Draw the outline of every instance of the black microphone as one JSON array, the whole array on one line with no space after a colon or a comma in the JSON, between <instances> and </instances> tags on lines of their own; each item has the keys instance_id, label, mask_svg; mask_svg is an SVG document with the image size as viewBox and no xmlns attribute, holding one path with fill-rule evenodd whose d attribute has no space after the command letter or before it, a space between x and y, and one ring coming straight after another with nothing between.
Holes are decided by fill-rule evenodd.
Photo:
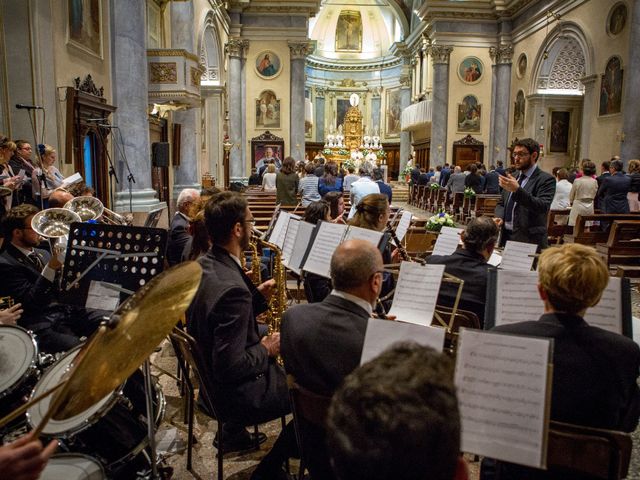
<instances>
[{"instance_id":1,"label":"black microphone","mask_svg":"<svg viewBox=\"0 0 640 480\"><path fill-rule=\"evenodd\" d=\"M16 108L19 109L44 109L44 107L35 105L16 104Z\"/></svg>"}]
</instances>

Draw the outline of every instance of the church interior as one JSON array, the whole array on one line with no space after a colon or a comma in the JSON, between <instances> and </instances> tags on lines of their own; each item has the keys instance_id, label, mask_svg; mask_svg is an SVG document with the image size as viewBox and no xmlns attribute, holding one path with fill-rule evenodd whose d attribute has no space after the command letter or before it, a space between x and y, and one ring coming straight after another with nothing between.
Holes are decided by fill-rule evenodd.
<instances>
[{"instance_id":1,"label":"church interior","mask_svg":"<svg viewBox=\"0 0 640 480\"><path fill-rule=\"evenodd\" d=\"M400 230L402 212L412 212L402 240L390 240L423 267L438 238L429 226L441 214L462 230L482 216L498 217L497 208L537 205L514 193L532 185L534 177L510 177L519 167L522 144L533 138L537 169L558 182L609 173L609 162L621 162L621 172L640 176L640 48L640 0L0 0L0 161L3 142L33 145L32 162L37 168L50 144L62 187L75 175L99 202L84 200L83 209L70 219L46 215L43 222L105 221L104 237L136 227L128 256L156 242L169 242L187 191L241 191L252 213L253 234L268 232L264 250L245 253L241 267L255 271L267 264L267 279L282 276L284 305L311 303L307 287L301 287L300 268L275 269L274 252L285 252L291 232L272 235L284 215L302 219L306 205L302 188L306 166L336 165L341 178L370 167L389 188L390 230ZM153 406L156 410L162 462L142 477L104 460L101 476L76 478L223 478L217 447L219 424L193 396L187 357L180 349L180 335L166 341L174 321L156 340L140 341L140 362L121 360L138 370L147 348L152 360L146 375L159 384ZM576 221L567 204L546 206L542 227L551 247L583 242L599 253L612 278L621 278L620 333L639 341L640 313L640 218L637 209L615 211L597 204ZM187 324L193 308L186 310L197 289L183 273L163 272L190 294L189 300L152 278L163 270L143 255L133 288L122 281L121 299L149 283L183 307L178 316ZM261 478L252 472L286 428L278 415L259 428L269 437L256 451L224 456L224 479ZM289 205L263 183L274 162L279 172L291 157L300 177L301 200ZM494 172L498 167L515 182L511 191L495 175L496 191L477 191L466 183L454 192L443 176L468 171ZM567 478L640 478L640 441L636 418L632 429L626 429L621 473ZM78 248L93 246L97 264L108 252L76 228L66 254L84 256ZM60 287L81 285L88 263L66 259ZM483 477L479 465L490 453L464 449L470 480L524 476ZM155 319L164 316L148 299L164 306L162 295L131 297L136 308L150 308ZM16 206L16 192L1 186L2 214ZM0 381L0 417L9 413L4 402L16 393ZM509 228L514 241L516 213L505 213L497 229ZM344 188L345 215L358 202ZM105 333L104 347L120 345L114 334ZM210 209L202 204L199 215L202 232ZM0 182L20 175L15 166L10 174L0 169ZM528 270L535 271L540 250L533 249ZM54 369L66 358L55 353L47 365ZM304 457L291 463L292 475L304 466ZM85 437L91 448L102 455L105 447ZM133 407L144 418L144 394ZM484 324L484 298L481 315L465 328ZM150 226L163 231L138 240ZM454 318L463 286L452 311L435 309ZM187 420L196 410L193 436ZM0 288L0 300L16 295ZM301 472L297 479L325 477ZM448 338L459 336L445 323ZM71 478L68 464L59 478ZM46 367L39 366L38 378L45 378ZM196 391L201 380L191 371ZM56 249L50 235L45 248ZM36 384L29 372L28 391ZM3 230L5 249L11 238ZM0 445L0 478L3 459Z\"/></svg>"}]
</instances>

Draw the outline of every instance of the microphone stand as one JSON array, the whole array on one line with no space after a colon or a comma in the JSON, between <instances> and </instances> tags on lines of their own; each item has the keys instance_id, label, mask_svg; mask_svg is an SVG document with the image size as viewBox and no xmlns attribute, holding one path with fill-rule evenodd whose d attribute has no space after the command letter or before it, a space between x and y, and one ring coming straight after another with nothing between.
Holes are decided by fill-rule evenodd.
<instances>
[{"instance_id":1,"label":"microphone stand","mask_svg":"<svg viewBox=\"0 0 640 480\"><path fill-rule=\"evenodd\" d=\"M135 178L130 168L124 147L124 143L121 131L118 126L109 125L109 128L115 129L118 133L119 141L115 141L115 134L114 137L114 142L119 151L120 155L123 160L128 173L127 177L129 194L129 199L130 213L133 213L132 201L133 195L132 190L133 186L136 182Z\"/></svg>"},{"instance_id":2,"label":"microphone stand","mask_svg":"<svg viewBox=\"0 0 640 480\"><path fill-rule=\"evenodd\" d=\"M115 184L119 184L119 180L117 176L111 156L107 148L105 138L102 133L103 125L97 125L97 132L100 139L101 144L102 148L106 155L109 165L108 173L110 181L109 186L110 206L115 209L113 189L114 188L114 184L112 180L115 180ZM108 122L108 120L106 119L103 121ZM115 136L114 138L114 144L115 142Z\"/></svg>"}]
</instances>

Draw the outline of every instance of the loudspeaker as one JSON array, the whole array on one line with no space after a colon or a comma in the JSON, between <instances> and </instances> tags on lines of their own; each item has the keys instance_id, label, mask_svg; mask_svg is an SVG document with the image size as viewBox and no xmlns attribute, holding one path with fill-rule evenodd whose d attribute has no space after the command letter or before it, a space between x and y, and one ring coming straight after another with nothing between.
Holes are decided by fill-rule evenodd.
<instances>
[{"instance_id":1,"label":"loudspeaker","mask_svg":"<svg viewBox=\"0 0 640 480\"><path fill-rule=\"evenodd\" d=\"M152 147L152 162L153 166L160 167L169 167L169 142L155 142L151 145Z\"/></svg>"}]
</instances>

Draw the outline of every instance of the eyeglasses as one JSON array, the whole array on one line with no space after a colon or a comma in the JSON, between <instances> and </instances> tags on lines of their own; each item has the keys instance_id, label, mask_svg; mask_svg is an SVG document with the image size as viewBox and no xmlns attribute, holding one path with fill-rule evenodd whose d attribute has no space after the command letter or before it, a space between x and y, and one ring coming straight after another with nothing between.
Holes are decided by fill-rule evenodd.
<instances>
[{"instance_id":1,"label":"eyeglasses","mask_svg":"<svg viewBox=\"0 0 640 480\"><path fill-rule=\"evenodd\" d=\"M513 158L523 158L531 155L527 152L514 152L512 155Z\"/></svg>"},{"instance_id":2,"label":"eyeglasses","mask_svg":"<svg viewBox=\"0 0 640 480\"><path fill-rule=\"evenodd\" d=\"M256 221L254 217L253 219L245 220L244 219L244 223L248 223L252 225L253 226L257 225L256 224Z\"/></svg>"}]
</instances>

